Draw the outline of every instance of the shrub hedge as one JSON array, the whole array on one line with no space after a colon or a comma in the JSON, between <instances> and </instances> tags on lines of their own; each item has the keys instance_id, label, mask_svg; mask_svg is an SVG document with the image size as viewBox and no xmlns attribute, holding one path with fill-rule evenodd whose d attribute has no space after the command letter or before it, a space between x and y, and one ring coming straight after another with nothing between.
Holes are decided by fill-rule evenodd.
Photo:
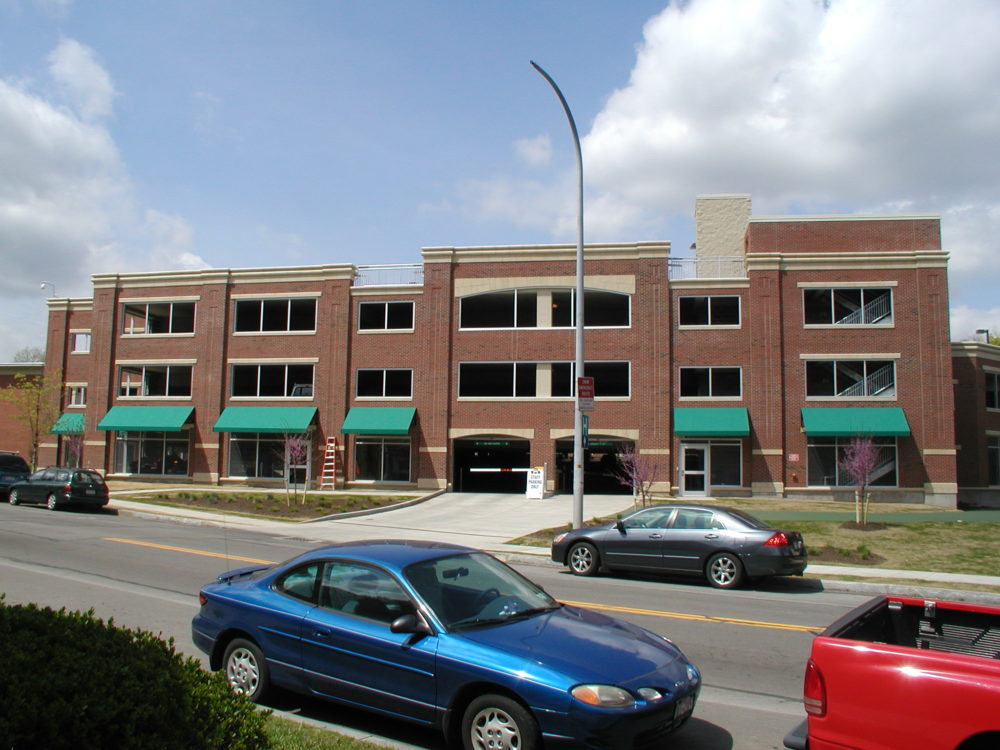
<instances>
[{"instance_id":1,"label":"shrub hedge","mask_svg":"<svg viewBox=\"0 0 1000 750\"><path fill-rule=\"evenodd\" d=\"M233 694L221 673L210 674L194 659L176 653L172 639L165 641L150 632L116 627L111 619L106 623L89 612L70 612L31 605L7 605L0 594L0 746L5 750L114 748L118 750L261 750L268 745L264 729L269 712L259 711L246 698Z\"/></svg>"}]
</instances>

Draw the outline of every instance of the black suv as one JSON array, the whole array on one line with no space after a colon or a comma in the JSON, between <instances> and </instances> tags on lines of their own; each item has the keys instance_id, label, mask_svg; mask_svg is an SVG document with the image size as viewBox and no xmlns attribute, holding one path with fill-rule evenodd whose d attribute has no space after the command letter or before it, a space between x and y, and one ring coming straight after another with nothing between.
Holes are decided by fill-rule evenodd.
<instances>
[{"instance_id":1,"label":"black suv","mask_svg":"<svg viewBox=\"0 0 1000 750\"><path fill-rule=\"evenodd\" d=\"M0 498L7 496L11 484L29 477L29 467L25 460L17 453L6 451L0 451Z\"/></svg>"}]
</instances>

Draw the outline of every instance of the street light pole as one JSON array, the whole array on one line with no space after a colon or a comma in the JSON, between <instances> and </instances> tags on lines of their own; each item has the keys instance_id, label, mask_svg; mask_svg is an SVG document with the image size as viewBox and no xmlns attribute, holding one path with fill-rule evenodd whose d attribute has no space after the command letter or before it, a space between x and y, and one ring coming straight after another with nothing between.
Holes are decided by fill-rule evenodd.
<instances>
[{"instance_id":1,"label":"street light pole","mask_svg":"<svg viewBox=\"0 0 1000 750\"><path fill-rule=\"evenodd\" d=\"M583 307L584 285L584 271L583 174L582 153L577 128L570 107L558 86L549 74L533 61L530 61L535 70L542 75L556 93L568 119L575 147L578 184L576 271L576 290L574 302L575 334L575 354L574 383L584 374L584 316ZM579 528L583 525L584 463L583 428L583 413L581 409L579 389L575 387L574 412L573 494L573 528Z\"/></svg>"}]
</instances>

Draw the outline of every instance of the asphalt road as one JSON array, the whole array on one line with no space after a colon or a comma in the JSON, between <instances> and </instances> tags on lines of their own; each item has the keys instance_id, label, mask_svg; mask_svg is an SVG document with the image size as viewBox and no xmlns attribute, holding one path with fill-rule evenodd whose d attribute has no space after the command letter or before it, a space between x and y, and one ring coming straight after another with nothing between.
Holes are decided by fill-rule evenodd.
<instances>
[{"instance_id":1,"label":"asphalt road","mask_svg":"<svg viewBox=\"0 0 1000 750\"><path fill-rule=\"evenodd\" d=\"M540 560L517 567L559 599L601 609L670 637L703 672L705 686L693 720L674 736L672 746L697 750L764 750L781 747L782 734L803 716L800 701L802 674L813 633L867 597L862 595L824 592L775 583L760 588L723 592L694 581L667 581L637 577L580 579ZM0 588L9 604L32 601L57 608L94 609L98 616L172 637L180 651L201 658L190 638L190 620L197 608L197 588L220 572L256 561L281 561L314 544L310 541L231 528L205 526L106 513L50 512L41 507L0 506ZM275 708L291 710L359 736L380 737L398 747L443 748L438 735L291 696Z\"/></svg>"}]
</instances>

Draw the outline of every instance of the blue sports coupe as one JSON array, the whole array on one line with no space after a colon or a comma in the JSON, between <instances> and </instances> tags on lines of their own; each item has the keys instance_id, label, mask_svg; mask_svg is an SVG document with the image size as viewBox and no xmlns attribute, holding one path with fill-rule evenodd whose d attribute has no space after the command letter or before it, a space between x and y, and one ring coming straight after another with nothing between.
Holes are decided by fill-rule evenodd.
<instances>
[{"instance_id":1,"label":"blue sports coupe","mask_svg":"<svg viewBox=\"0 0 1000 750\"><path fill-rule=\"evenodd\" d=\"M383 540L344 543L318 548L275 566L245 568L226 573L200 591L200 610L192 622L194 643L209 655L212 669L223 669L234 690L260 702L272 687L286 688L441 729L451 744L469 749L530 750L544 746L591 748L653 748L690 717L701 686L700 673L671 641L650 631L587 609L560 604L538 586L487 553L458 545L419 541Z\"/></svg>"}]
</instances>

